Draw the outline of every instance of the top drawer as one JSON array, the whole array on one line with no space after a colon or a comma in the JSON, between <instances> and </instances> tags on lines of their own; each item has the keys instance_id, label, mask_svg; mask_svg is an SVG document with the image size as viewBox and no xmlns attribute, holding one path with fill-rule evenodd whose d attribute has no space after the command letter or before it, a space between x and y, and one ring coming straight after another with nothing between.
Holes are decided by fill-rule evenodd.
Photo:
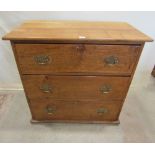
<instances>
[{"instance_id":1,"label":"top drawer","mask_svg":"<svg viewBox=\"0 0 155 155\"><path fill-rule=\"evenodd\" d=\"M19 65L21 69L22 74L61 74L65 73L72 74L104 74L121 74L119 75L125 74L129 75L131 73L137 58L140 46L130 45L99 45L77 44L16 44L15 46L17 54Z\"/></svg>"}]
</instances>

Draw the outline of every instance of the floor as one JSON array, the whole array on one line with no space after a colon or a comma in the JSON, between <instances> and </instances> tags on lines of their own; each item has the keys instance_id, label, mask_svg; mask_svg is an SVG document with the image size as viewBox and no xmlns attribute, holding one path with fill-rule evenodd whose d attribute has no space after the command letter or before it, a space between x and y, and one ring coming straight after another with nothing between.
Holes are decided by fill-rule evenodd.
<instances>
[{"instance_id":1,"label":"floor","mask_svg":"<svg viewBox=\"0 0 155 155\"><path fill-rule=\"evenodd\" d=\"M116 143L125 142L155 142L155 82L155 78L150 76L147 78L141 79L146 82L138 82L139 84L133 81L128 94L120 116L120 125L91 124L69 124L57 123L49 124L51 123L43 124L31 124L30 121L31 117L24 94L22 90L6 91L0 91L0 142L31 142L53 142L57 143L70 142L94 142L92 143L101 142L118 142Z\"/></svg>"}]
</instances>

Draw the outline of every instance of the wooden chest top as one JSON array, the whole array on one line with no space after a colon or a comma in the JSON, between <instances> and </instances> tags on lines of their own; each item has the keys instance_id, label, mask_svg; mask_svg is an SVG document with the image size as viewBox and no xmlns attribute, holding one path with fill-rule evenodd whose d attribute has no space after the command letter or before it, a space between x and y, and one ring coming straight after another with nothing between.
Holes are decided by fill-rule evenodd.
<instances>
[{"instance_id":1,"label":"wooden chest top","mask_svg":"<svg viewBox=\"0 0 155 155\"><path fill-rule=\"evenodd\" d=\"M95 22L73 21L40 21L34 20L36 21L28 21L24 23L19 27L15 29L3 37L4 40L38 40L42 41L44 40L57 41L72 42L76 41L81 42L95 42L93 43L108 41L113 41L134 42L140 42L153 41L150 37L146 35L127 23L123 22Z\"/></svg>"}]
</instances>

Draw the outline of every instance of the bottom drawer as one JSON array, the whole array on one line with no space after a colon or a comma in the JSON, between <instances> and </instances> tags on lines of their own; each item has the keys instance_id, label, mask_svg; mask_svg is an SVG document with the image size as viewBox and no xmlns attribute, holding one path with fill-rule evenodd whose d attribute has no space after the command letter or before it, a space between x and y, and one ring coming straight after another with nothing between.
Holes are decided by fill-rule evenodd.
<instances>
[{"instance_id":1,"label":"bottom drawer","mask_svg":"<svg viewBox=\"0 0 155 155\"><path fill-rule=\"evenodd\" d=\"M105 102L101 101L90 101L86 100L80 101L71 100L69 101L55 100L49 101L49 99L34 99L30 101L30 106L32 114L33 120L40 121L66 121L117 121L119 116L120 111L122 106L122 103L119 101L109 101Z\"/></svg>"}]
</instances>

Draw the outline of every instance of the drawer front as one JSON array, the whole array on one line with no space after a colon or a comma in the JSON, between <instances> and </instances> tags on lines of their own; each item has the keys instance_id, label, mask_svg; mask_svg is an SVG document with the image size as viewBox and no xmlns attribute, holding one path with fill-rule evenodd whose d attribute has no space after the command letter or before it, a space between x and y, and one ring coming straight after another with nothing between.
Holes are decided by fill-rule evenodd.
<instances>
[{"instance_id":1,"label":"drawer front","mask_svg":"<svg viewBox=\"0 0 155 155\"><path fill-rule=\"evenodd\" d=\"M25 88L26 91L29 98L41 98L62 99L66 100L67 99L92 99L111 100L123 100L127 90L129 82L130 77L120 77L100 76L56 76L46 75L48 76L42 75L24 75L23 77L23 81Z\"/></svg>"},{"instance_id":2,"label":"drawer front","mask_svg":"<svg viewBox=\"0 0 155 155\"><path fill-rule=\"evenodd\" d=\"M88 121L86 120L97 121L114 121L118 120L119 113L122 105L121 102L116 102L118 101L113 102L111 101L107 102L99 101L83 101L71 100L73 101L56 100L40 99L36 99L34 100L30 100L30 106L33 118L35 120L41 121L42 120L75 120L83 120Z\"/></svg>"},{"instance_id":3,"label":"drawer front","mask_svg":"<svg viewBox=\"0 0 155 155\"><path fill-rule=\"evenodd\" d=\"M15 46L20 67L23 74L56 74L69 73L67 74L79 73L88 74L86 73L95 74L131 74L133 68L139 51L139 46L129 45L89 45L85 44L85 45L79 44L81 45L75 44L16 44Z\"/></svg>"}]
</instances>

